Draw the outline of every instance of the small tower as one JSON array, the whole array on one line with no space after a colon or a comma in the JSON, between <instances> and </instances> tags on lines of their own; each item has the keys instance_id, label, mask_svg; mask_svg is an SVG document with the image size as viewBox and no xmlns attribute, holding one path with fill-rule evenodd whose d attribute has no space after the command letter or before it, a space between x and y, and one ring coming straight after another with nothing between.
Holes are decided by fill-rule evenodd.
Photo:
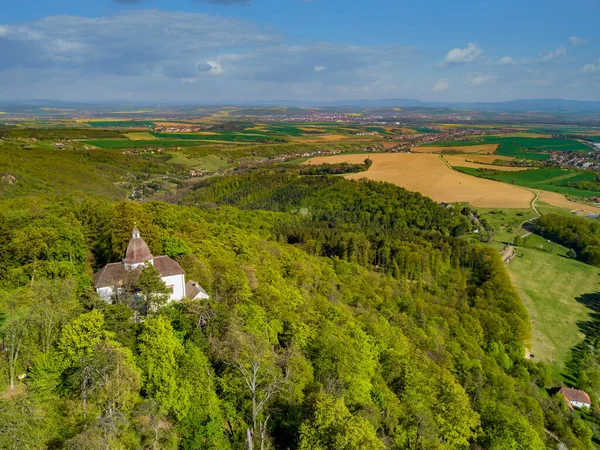
<instances>
[{"instance_id":1,"label":"small tower","mask_svg":"<svg viewBox=\"0 0 600 450\"><path fill-rule=\"evenodd\" d=\"M137 238L141 238L140 232L135 223L134 226L132 233L132 238L136 239Z\"/></svg>"}]
</instances>

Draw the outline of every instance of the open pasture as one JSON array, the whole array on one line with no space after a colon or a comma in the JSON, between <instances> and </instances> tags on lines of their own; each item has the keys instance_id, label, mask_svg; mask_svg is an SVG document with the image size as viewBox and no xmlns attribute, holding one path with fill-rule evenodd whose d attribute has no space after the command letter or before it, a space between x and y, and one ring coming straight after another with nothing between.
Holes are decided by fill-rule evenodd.
<instances>
[{"instance_id":1,"label":"open pasture","mask_svg":"<svg viewBox=\"0 0 600 450\"><path fill-rule=\"evenodd\" d=\"M534 196L531 192L521 188L488 180L480 179L452 170L438 155L430 154L369 154L369 158L374 162L367 172L349 175L345 178L354 179L367 178L377 181L386 181L427 196L438 202L467 202L475 206L485 207L522 208L528 208ZM353 163L362 163L367 155L363 154L339 155L327 157L318 157L310 159L306 164L340 163L344 162Z\"/></svg>"},{"instance_id":2,"label":"open pasture","mask_svg":"<svg viewBox=\"0 0 600 450\"><path fill-rule=\"evenodd\" d=\"M480 145L456 146L427 146L411 147L411 152L416 153L465 153L488 154L493 154L496 152L498 145L496 144L484 144Z\"/></svg>"},{"instance_id":3,"label":"open pasture","mask_svg":"<svg viewBox=\"0 0 600 450\"><path fill-rule=\"evenodd\" d=\"M564 374L567 361L571 358L571 350L583 340L584 336L577 325L590 320L591 311L581 301L582 296L596 293L600 288L599 268L565 257L566 249L558 254L551 252L527 248L518 248L517 256L507 267L512 280L530 315L532 330L531 352L534 356L533 361L543 361L552 365L556 375ZM527 238L540 240L540 246L546 241L534 235Z\"/></svg>"}]
</instances>

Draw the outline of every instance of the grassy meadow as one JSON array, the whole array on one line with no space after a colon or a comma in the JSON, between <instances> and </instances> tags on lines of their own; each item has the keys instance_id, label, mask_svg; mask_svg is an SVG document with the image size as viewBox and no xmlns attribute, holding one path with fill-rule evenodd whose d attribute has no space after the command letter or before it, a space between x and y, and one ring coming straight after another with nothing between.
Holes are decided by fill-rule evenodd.
<instances>
[{"instance_id":1,"label":"grassy meadow","mask_svg":"<svg viewBox=\"0 0 600 450\"><path fill-rule=\"evenodd\" d=\"M532 233L524 239L523 246L517 249L517 255L509 264L507 268L512 281L529 313L532 327L532 337L529 351L534 355L532 359L546 362L551 365L554 375L563 379L568 376L567 364L571 357L572 349L582 342L584 335L579 328L579 323L589 320L591 310L578 301L584 294L592 294L600 291L600 269L566 257L568 249ZM494 241L488 244L499 250L507 244L514 242L515 236L525 236L528 232L520 225L537 216L532 209L488 209L480 208L479 212L495 229ZM562 214L572 216L570 211L541 203L536 203L538 210L542 213Z\"/></svg>"},{"instance_id":2,"label":"grassy meadow","mask_svg":"<svg viewBox=\"0 0 600 450\"><path fill-rule=\"evenodd\" d=\"M597 293L600 289L600 269L566 257L566 249L555 244L550 244L537 236L533 235L525 239L526 244L539 248L518 248L517 255L508 267L511 278L530 315L532 330L531 352L534 356L534 360L539 360L549 363L557 376L566 376L566 364L571 359L571 350L585 338L579 327L579 323L588 321L591 310L577 300L583 295Z\"/></svg>"}]
</instances>

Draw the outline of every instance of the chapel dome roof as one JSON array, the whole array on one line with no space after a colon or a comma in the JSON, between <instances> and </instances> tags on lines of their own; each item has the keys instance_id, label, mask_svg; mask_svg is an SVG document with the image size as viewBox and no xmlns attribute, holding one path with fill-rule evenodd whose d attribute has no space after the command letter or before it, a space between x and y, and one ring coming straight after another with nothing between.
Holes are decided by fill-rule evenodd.
<instances>
[{"instance_id":1,"label":"chapel dome roof","mask_svg":"<svg viewBox=\"0 0 600 450\"><path fill-rule=\"evenodd\" d=\"M123 260L123 263L128 264L141 264L145 262L153 259L153 255L152 255L148 246L145 242L140 236L139 230L135 227L132 234L132 238L129 243L127 249L125 257Z\"/></svg>"}]
</instances>

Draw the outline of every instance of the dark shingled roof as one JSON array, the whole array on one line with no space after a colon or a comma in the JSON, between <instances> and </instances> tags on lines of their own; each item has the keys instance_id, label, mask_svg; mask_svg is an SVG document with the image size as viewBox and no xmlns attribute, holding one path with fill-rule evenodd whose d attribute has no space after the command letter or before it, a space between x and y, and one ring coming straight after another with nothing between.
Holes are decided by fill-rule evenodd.
<instances>
[{"instance_id":1,"label":"dark shingled roof","mask_svg":"<svg viewBox=\"0 0 600 450\"><path fill-rule=\"evenodd\" d=\"M179 264L168 256L160 256L154 258L153 262L154 266L160 273L162 277L170 276L175 275L181 275L185 273Z\"/></svg>"},{"instance_id":2,"label":"dark shingled roof","mask_svg":"<svg viewBox=\"0 0 600 450\"><path fill-rule=\"evenodd\" d=\"M132 238L129 243L127 248L126 255L123 262L127 264L140 264L153 259L153 257L147 245L143 239L138 237L139 238Z\"/></svg>"},{"instance_id":3,"label":"dark shingled roof","mask_svg":"<svg viewBox=\"0 0 600 450\"><path fill-rule=\"evenodd\" d=\"M202 293L208 296L208 293L196 282L191 280L186 283L186 295L189 299L193 299L200 293Z\"/></svg>"},{"instance_id":4,"label":"dark shingled roof","mask_svg":"<svg viewBox=\"0 0 600 450\"><path fill-rule=\"evenodd\" d=\"M138 278L141 271L141 266L132 271L128 271L122 263L112 263L105 266L93 276L95 288L122 286L127 278L133 283Z\"/></svg>"},{"instance_id":5,"label":"dark shingled roof","mask_svg":"<svg viewBox=\"0 0 600 450\"><path fill-rule=\"evenodd\" d=\"M565 387L562 387L559 391L560 395L561 394L570 402L572 401L584 403L591 404L590 396L585 392L581 390L574 389Z\"/></svg>"}]
</instances>

